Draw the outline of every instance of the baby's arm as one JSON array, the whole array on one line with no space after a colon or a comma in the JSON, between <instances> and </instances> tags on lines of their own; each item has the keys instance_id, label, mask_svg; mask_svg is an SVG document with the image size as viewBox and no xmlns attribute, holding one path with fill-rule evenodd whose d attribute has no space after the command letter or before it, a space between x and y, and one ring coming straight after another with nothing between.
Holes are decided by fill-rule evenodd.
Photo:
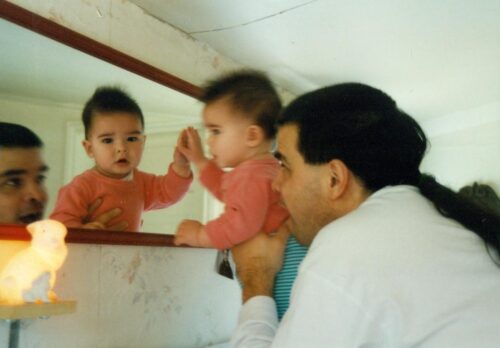
<instances>
[{"instance_id":1,"label":"baby's arm","mask_svg":"<svg viewBox=\"0 0 500 348\"><path fill-rule=\"evenodd\" d=\"M187 245L197 247L201 247L212 248L213 245L208 236L203 225L199 222L195 220L183 220L179 225L177 229L174 241L174 245Z\"/></svg>"},{"instance_id":2,"label":"baby's arm","mask_svg":"<svg viewBox=\"0 0 500 348\"><path fill-rule=\"evenodd\" d=\"M117 208L111 209L99 215L92 219L91 217L96 209L99 207L102 202L100 198L88 205L84 197L88 197L82 183L76 184L72 182L60 189L55 209L50 216L50 218L60 221L68 227L72 227L90 229L106 229L110 230L123 231L128 227L128 223L124 220L112 225L108 226L109 222L115 217L121 214L121 209Z\"/></svg>"},{"instance_id":3,"label":"baby's arm","mask_svg":"<svg viewBox=\"0 0 500 348\"><path fill-rule=\"evenodd\" d=\"M203 150L201 139L196 129L189 127L184 129L179 136L176 149L190 162L192 162L196 167L200 172L208 162L208 160L205 156Z\"/></svg>"},{"instance_id":4,"label":"baby's arm","mask_svg":"<svg viewBox=\"0 0 500 348\"><path fill-rule=\"evenodd\" d=\"M55 207L53 211L50 215L50 218L61 222L68 227L73 227L82 228L84 224L83 220L86 214L88 208L85 202L86 195L86 191L79 182L72 181L71 183L63 187L59 191Z\"/></svg>"}]
</instances>

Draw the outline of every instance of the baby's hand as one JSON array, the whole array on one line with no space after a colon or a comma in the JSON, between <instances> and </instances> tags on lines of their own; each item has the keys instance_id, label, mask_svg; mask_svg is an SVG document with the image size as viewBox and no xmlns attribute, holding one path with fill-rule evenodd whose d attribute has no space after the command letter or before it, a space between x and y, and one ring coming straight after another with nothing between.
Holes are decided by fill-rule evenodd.
<instances>
[{"instance_id":1,"label":"baby's hand","mask_svg":"<svg viewBox=\"0 0 500 348\"><path fill-rule=\"evenodd\" d=\"M177 148L175 148L174 153L174 158L172 164L172 168L176 174L182 177L187 178L191 176L191 169L189 161Z\"/></svg>"},{"instance_id":2,"label":"baby's hand","mask_svg":"<svg viewBox=\"0 0 500 348\"><path fill-rule=\"evenodd\" d=\"M179 225L177 229L174 241L174 245L186 245L198 247L212 247L212 244L209 239L206 233L203 225L199 222L195 220L183 220Z\"/></svg>"},{"instance_id":3,"label":"baby's hand","mask_svg":"<svg viewBox=\"0 0 500 348\"><path fill-rule=\"evenodd\" d=\"M201 139L196 129L189 127L184 129L179 136L177 144L177 150L185 156L189 161L193 163L201 170L208 160L205 156L203 150Z\"/></svg>"}]
</instances>

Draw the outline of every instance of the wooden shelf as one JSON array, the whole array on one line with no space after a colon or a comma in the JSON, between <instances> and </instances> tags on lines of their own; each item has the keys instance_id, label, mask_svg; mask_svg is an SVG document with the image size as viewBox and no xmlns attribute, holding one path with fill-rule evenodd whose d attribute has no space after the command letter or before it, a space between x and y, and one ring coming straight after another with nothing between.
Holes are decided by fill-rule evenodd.
<instances>
[{"instance_id":1,"label":"wooden shelf","mask_svg":"<svg viewBox=\"0 0 500 348\"><path fill-rule=\"evenodd\" d=\"M18 305L0 305L0 319L6 319L13 320L30 318L34 318L57 315L72 313L76 311L76 301L59 301L52 303L26 303Z\"/></svg>"}]
</instances>

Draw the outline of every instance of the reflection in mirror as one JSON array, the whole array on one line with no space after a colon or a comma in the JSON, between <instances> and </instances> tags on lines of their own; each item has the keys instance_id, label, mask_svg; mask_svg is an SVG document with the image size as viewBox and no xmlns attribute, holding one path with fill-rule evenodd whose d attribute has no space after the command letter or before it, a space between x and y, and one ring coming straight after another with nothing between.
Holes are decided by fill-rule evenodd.
<instances>
[{"instance_id":1,"label":"reflection in mirror","mask_svg":"<svg viewBox=\"0 0 500 348\"><path fill-rule=\"evenodd\" d=\"M76 175L91 167L93 163L85 154L81 142L84 137L80 117L84 102L93 94L96 87L103 85L114 85L122 87L138 102L145 116L145 131L147 138L143 157L139 168L144 171L163 175L172 159L173 151L179 131L187 125L197 125L200 121L201 104L193 98L57 42L0 18L0 43L1 47L0 84L0 120L23 124L37 133L45 143L44 152L46 161L50 168L47 181L49 203L46 212L47 216L53 209L59 187L67 183ZM143 232L174 233L176 225L185 218L202 220L205 209L205 194L195 179L189 191L182 201L166 209L143 213Z\"/></svg>"}]
</instances>

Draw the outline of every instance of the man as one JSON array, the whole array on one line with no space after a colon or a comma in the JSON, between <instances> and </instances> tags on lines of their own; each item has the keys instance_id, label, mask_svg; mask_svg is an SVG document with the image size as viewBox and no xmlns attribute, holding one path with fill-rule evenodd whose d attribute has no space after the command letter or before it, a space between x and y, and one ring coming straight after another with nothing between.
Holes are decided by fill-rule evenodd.
<instances>
[{"instance_id":1,"label":"man","mask_svg":"<svg viewBox=\"0 0 500 348\"><path fill-rule=\"evenodd\" d=\"M45 180L48 167L45 163L42 154L43 143L38 136L26 127L12 123L0 122L0 223L19 224L27 224L42 219L48 198L45 186ZM96 220L103 228L118 230L126 229L126 223L122 222L112 226L106 226L111 219L121 213L119 209L115 208L99 216ZM101 203L98 199L89 209L89 214Z\"/></svg>"},{"instance_id":2,"label":"man","mask_svg":"<svg viewBox=\"0 0 500 348\"><path fill-rule=\"evenodd\" d=\"M48 168L41 156L42 142L31 130L19 125L1 122L0 127L0 223L9 223L27 224L42 218L47 200L47 194L45 186L45 178Z\"/></svg>"},{"instance_id":3,"label":"man","mask_svg":"<svg viewBox=\"0 0 500 348\"><path fill-rule=\"evenodd\" d=\"M286 108L279 123L277 157L283 166L274 184L291 215L291 229L300 243L311 246L301 266L292 291L291 304L281 323L277 321L272 293L274 278L280 268L287 231L279 231L274 237L262 234L232 249L241 283L244 302L237 329L232 339L232 347L497 347L500 337L500 269L493 258L500 248L500 217L477 206L438 183L430 176L420 173L418 169L426 149L427 139L417 123L398 108L394 101L381 91L362 84L341 84L315 91L298 98Z\"/></svg>"}]
</instances>

